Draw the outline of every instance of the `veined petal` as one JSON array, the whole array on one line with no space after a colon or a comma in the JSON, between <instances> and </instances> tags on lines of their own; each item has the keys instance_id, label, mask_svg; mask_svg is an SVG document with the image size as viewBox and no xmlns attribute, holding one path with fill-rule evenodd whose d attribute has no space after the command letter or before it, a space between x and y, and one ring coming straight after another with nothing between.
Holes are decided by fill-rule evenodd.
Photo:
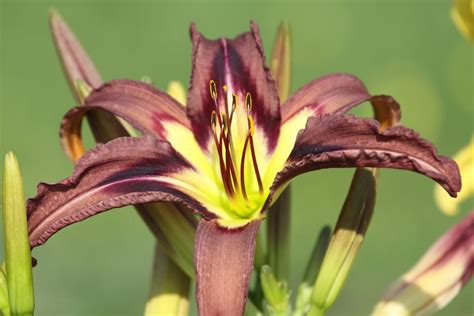
<instances>
[{"instance_id":1,"label":"veined petal","mask_svg":"<svg viewBox=\"0 0 474 316\"><path fill-rule=\"evenodd\" d=\"M257 25L252 23L250 32L244 33L233 39L222 38L215 40L209 40L196 30L196 25L192 25L190 31L193 44L193 67L187 105L187 111L196 138L201 147L207 150L212 138L212 130L210 126L211 112L230 114L231 110L233 93L237 98L235 131L233 127L233 136L242 139L248 134L247 119L247 110L245 104L247 93L251 95L253 105L250 114L255 124L255 137L267 146L267 152L271 152L276 144L279 134L280 118L278 94L269 70L265 65L263 48ZM216 103L211 96L210 89L211 80L215 82L217 90Z\"/></svg>"},{"instance_id":2,"label":"veined petal","mask_svg":"<svg viewBox=\"0 0 474 316\"><path fill-rule=\"evenodd\" d=\"M462 179L467 179L458 195L455 199L446 194L439 185L436 185L434 192L435 200L442 212L448 215L455 215L460 204L469 198L474 194L474 135L473 135L468 145L461 149L453 158L459 166Z\"/></svg>"},{"instance_id":3,"label":"veined petal","mask_svg":"<svg viewBox=\"0 0 474 316\"><path fill-rule=\"evenodd\" d=\"M186 127L190 125L184 109L178 102L167 94L159 90L148 84L139 81L125 80L115 80L104 84L99 88L93 91L85 100L85 107L100 108L108 111L126 120L143 133L156 136L160 138L166 139L166 122L171 122L178 123Z\"/></svg>"},{"instance_id":4,"label":"veined petal","mask_svg":"<svg viewBox=\"0 0 474 316\"><path fill-rule=\"evenodd\" d=\"M197 287L196 298L200 315L242 315L247 300L248 286L254 258L257 232L261 221L257 220L237 229L229 229L220 227L215 219L210 221L202 219L199 224L196 232L194 261L195 260Z\"/></svg>"},{"instance_id":5,"label":"veined petal","mask_svg":"<svg viewBox=\"0 0 474 316\"><path fill-rule=\"evenodd\" d=\"M439 183L453 196L461 189L461 182L458 168L455 162L448 158L437 154L433 145L419 136L415 131L401 126L397 126L381 131L381 126L377 121L370 119L360 119L346 115L331 115L322 117L309 119L306 128L299 133L294 147L282 171L278 173L272 187L272 192L293 177L305 172L319 169L335 167L380 167L402 169L414 171L430 177Z\"/></svg>"},{"instance_id":6,"label":"veined petal","mask_svg":"<svg viewBox=\"0 0 474 316\"><path fill-rule=\"evenodd\" d=\"M327 114L340 114L345 113L354 107L366 101L370 101L372 105L376 119L380 122L383 129L397 124L400 120L401 116L400 107L397 101L390 96L382 95L370 95L362 81L353 75L341 73L336 73L321 77L305 85L289 98L281 108L282 114L282 124L280 133L285 137L280 137L268 168L267 174L265 174L265 181L271 181L275 176L277 172L281 169L293 148L299 131L305 128L307 122L310 117L318 117Z\"/></svg>"},{"instance_id":7,"label":"veined petal","mask_svg":"<svg viewBox=\"0 0 474 316\"><path fill-rule=\"evenodd\" d=\"M286 101L281 110L282 122L284 123L298 115L304 114L307 118L313 116L320 116L326 114L340 114L346 112L355 106L367 101L376 101L378 111L384 109L380 106L384 103L394 110L399 112L399 105L392 97L383 95L373 96L369 93L362 81L353 75L342 73L334 73L316 79L301 88ZM305 119L300 129L305 127ZM398 113L398 120L401 113Z\"/></svg>"},{"instance_id":8,"label":"veined petal","mask_svg":"<svg viewBox=\"0 0 474 316\"><path fill-rule=\"evenodd\" d=\"M188 119L185 112L185 108L174 99L165 93L143 82L127 80L116 80L107 83L95 90L86 98L84 106L73 108L66 114L61 125L60 134L62 146L69 156L76 157L80 156L83 151L81 132L82 120L87 113L98 110L107 111L127 121L144 134L152 135L170 142L175 150L186 157L194 157L192 163L206 174L211 176L210 164L208 159L201 151L193 136Z\"/></svg>"},{"instance_id":9,"label":"veined petal","mask_svg":"<svg viewBox=\"0 0 474 316\"><path fill-rule=\"evenodd\" d=\"M81 87L85 87L89 90L93 88L97 88L103 83L100 75L90 58L74 34L56 10L50 10L50 25L58 55L60 59L72 92L78 102L82 104L85 98L84 91ZM95 138L97 142L103 143L110 139L115 137L126 136L125 130L112 114L98 110L88 114L88 120ZM76 161L80 158L85 151L81 138L77 135L70 135L67 142L63 142L64 146L64 150L71 160ZM83 85L79 86L80 81Z\"/></svg>"},{"instance_id":10,"label":"veined petal","mask_svg":"<svg viewBox=\"0 0 474 316\"><path fill-rule=\"evenodd\" d=\"M41 183L38 187L38 195L28 201L28 227L30 239L30 245L34 247L43 244L52 235L64 227L110 209L127 205L156 201L179 202L196 211L207 215L205 207L185 192L183 180L176 180L176 174L192 171L192 166L167 143L148 136L138 138L119 138L86 153L78 162L72 176L58 183L50 185Z\"/></svg>"}]
</instances>

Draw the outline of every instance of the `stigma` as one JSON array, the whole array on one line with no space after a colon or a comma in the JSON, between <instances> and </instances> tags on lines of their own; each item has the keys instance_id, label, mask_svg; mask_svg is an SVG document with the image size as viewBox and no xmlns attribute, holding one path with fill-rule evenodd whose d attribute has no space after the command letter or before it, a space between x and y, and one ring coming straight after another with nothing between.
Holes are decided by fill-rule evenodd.
<instances>
[{"instance_id":1,"label":"stigma","mask_svg":"<svg viewBox=\"0 0 474 316\"><path fill-rule=\"evenodd\" d=\"M259 195L263 194L263 187L255 149L254 138L255 130L254 121L251 114L253 103L251 93L247 92L245 98L241 104L237 95L228 90L227 86L222 87L224 95L224 109L219 108L219 98L217 86L214 80L209 82L210 95L215 107L211 114L210 123L213 139L217 154L218 166L224 189L228 197L232 199L239 199L241 196L246 202L249 198L249 193L251 180L257 182ZM237 120L236 116L243 114L246 121L243 136L233 135L233 124ZM249 174L254 179L249 179ZM251 170L246 170L246 168L251 168ZM246 162L250 159L250 163Z\"/></svg>"}]
</instances>

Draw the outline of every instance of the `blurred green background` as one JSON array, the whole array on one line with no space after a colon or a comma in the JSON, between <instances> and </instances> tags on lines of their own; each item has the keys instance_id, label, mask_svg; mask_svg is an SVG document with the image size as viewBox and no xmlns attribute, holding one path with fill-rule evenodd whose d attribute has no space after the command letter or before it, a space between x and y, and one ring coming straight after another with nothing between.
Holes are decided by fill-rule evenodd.
<instances>
[{"instance_id":1,"label":"blurred green background","mask_svg":"<svg viewBox=\"0 0 474 316\"><path fill-rule=\"evenodd\" d=\"M164 88L171 79L187 83L190 71L191 47L188 35L188 23L195 21L200 31L210 37L233 36L248 29L249 20L254 19L259 23L266 50L269 55L275 31L282 18L290 21L293 37L293 91L316 76L338 71L350 72L362 78L372 92L392 94L402 104L403 124L415 129L436 144L441 154L452 155L467 143L473 130L473 46L460 36L449 16L451 1L250 1L233 2L199 1L1 1L0 30L0 107L1 154L10 149L16 152L22 165L27 195L32 196L39 181L54 182L71 174L72 166L62 153L58 142L58 127L62 116L74 103L58 62L48 27L48 7L55 6L74 30L106 79L152 77L158 87ZM44 246L33 250L39 263L34 272L38 315L141 315L148 292L153 244L152 236L131 207L109 212L63 230ZM382 170L376 210L365 242L342 294L329 315L367 315L388 284L410 268L430 244L451 225L461 219L472 206L472 199L463 205L458 216L448 217L440 213L433 201L433 182L419 175L407 172ZM293 290L300 279L317 233L323 224L334 224L346 193L353 171L332 169L298 177L294 186L291 262ZM474 284L472 282L440 315L473 315ZM357 114L371 115L370 107L366 105Z\"/></svg>"}]
</instances>

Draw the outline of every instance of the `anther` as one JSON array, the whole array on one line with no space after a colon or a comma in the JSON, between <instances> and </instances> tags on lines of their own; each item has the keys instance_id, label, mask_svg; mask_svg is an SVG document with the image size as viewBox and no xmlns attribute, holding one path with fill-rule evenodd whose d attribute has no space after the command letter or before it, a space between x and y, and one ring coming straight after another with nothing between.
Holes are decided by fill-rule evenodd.
<instances>
[{"instance_id":1,"label":"anther","mask_svg":"<svg viewBox=\"0 0 474 316\"><path fill-rule=\"evenodd\" d=\"M247 114L250 114L252 107L252 98L250 93L248 92L247 91L245 101L245 105L247 110Z\"/></svg>"},{"instance_id":2,"label":"anther","mask_svg":"<svg viewBox=\"0 0 474 316\"><path fill-rule=\"evenodd\" d=\"M210 80L210 94L213 100L216 101L217 99L217 89L216 84L214 80Z\"/></svg>"}]
</instances>

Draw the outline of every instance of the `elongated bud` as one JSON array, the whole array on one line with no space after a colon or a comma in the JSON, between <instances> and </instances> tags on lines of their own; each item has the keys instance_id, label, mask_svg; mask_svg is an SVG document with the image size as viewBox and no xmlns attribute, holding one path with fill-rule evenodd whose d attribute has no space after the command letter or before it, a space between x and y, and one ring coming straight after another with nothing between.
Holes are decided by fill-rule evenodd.
<instances>
[{"instance_id":1,"label":"elongated bud","mask_svg":"<svg viewBox=\"0 0 474 316\"><path fill-rule=\"evenodd\" d=\"M28 237L26 213L25 199L23 189L23 184L18 162L15 155L11 152L5 154L3 188L3 216L4 230L5 252L6 278L8 286L8 293L10 305L10 310L13 315L32 315L34 308L34 300L32 270L32 261Z\"/></svg>"},{"instance_id":2,"label":"elongated bud","mask_svg":"<svg viewBox=\"0 0 474 316\"><path fill-rule=\"evenodd\" d=\"M53 9L50 12L50 25L57 51L62 63L64 71L68 79L69 83L77 98L80 99L78 92L76 89L76 81L81 80L89 86L93 88L99 87L102 82L102 80L96 68L91 60L74 34L58 12Z\"/></svg>"},{"instance_id":3,"label":"elongated bud","mask_svg":"<svg viewBox=\"0 0 474 316\"><path fill-rule=\"evenodd\" d=\"M390 287L373 311L374 316L385 316L396 315L403 316L408 315L431 314L441 309L449 303L472 278L474 271L474 210L459 223L454 226L437 241L431 247L411 270L400 278L395 284Z\"/></svg>"},{"instance_id":4,"label":"elongated bud","mask_svg":"<svg viewBox=\"0 0 474 316\"><path fill-rule=\"evenodd\" d=\"M181 82L177 81L170 81L167 87L167 93L175 99L184 106L186 105L186 99L187 97L186 92Z\"/></svg>"},{"instance_id":5,"label":"elongated bud","mask_svg":"<svg viewBox=\"0 0 474 316\"><path fill-rule=\"evenodd\" d=\"M451 13L452 18L461 33L469 40L474 41L474 2L471 0L455 0Z\"/></svg>"},{"instance_id":6,"label":"elongated bud","mask_svg":"<svg viewBox=\"0 0 474 316\"><path fill-rule=\"evenodd\" d=\"M474 134L469 143L454 156L454 159L458 164L461 176L462 179L466 179L469 181L463 181L463 185L460 192L458 194L457 198L452 198L440 185L436 185L434 190L435 200L439 208L447 215L453 215L457 214L458 208L461 203L466 200L474 194L474 170Z\"/></svg>"},{"instance_id":7,"label":"elongated bud","mask_svg":"<svg viewBox=\"0 0 474 316\"><path fill-rule=\"evenodd\" d=\"M79 100L80 104L83 104L88 95L91 93L92 89L86 82L80 79L75 80L75 84L76 94Z\"/></svg>"},{"instance_id":8,"label":"elongated bud","mask_svg":"<svg viewBox=\"0 0 474 316\"><path fill-rule=\"evenodd\" d=\"M273 77L276 81L281 103L287 99L289 93L291 76L291 42L289 26L287 22L282 22L279 26L274 42L271 57L270 69Z\"/></svg>"},{"instance_id":9,"label":"elongated bud","mask_svg":"<svg viewBox=\"0 0 474 316\"><path fill-rule=\"evenodd\" d=\"M266 265L261 268L260 277L262 287L264 295L268 305L268 310L270 315L290 315L290 292L286 283L281 281L277 280L269 266Z\"/></svg>"},{"instance_id":10,"label":"elongated bud","mask_svg":"<svg viewBox=\"0 0 474 316\"><path fill-rule=\"evenodd\" d=\"M320 315L330 307L334 302L343 286L350 269L363 240L372 216L375 202L376 190L376 169L359 168L355 172L350 189L343 206L336 225L335 230L330 242L314 287L311 302L311 308L308 315Z\"/></svg>"},{"instance_id":11,"label":"elongated bud","mask_svg":"<svg viewBox=\"0 0 474 316\"><path fill-rule=\"evenodd\" d=\"M293 316L305 316L308 311L314 284L318 275L327 250L330 240L331 234L331 230L329 226L324 226L321 230L315 243L311 257L307 265L303 279L298 288L295 311Z\"/></svg>"},{"instance_id":12,"label":"elongated bud","mask_svg":"<svg viewBox=\"0 0 474 316\"><path fill-rule=\"evenodd\" d=\"M152 282L149 299L146 305L145 316L167 315L184 316L188 315L189 305L189 293L191 280L165 253L158 243L155 247L155 256L153 265Z\"/></svg>"}]
</instances>

